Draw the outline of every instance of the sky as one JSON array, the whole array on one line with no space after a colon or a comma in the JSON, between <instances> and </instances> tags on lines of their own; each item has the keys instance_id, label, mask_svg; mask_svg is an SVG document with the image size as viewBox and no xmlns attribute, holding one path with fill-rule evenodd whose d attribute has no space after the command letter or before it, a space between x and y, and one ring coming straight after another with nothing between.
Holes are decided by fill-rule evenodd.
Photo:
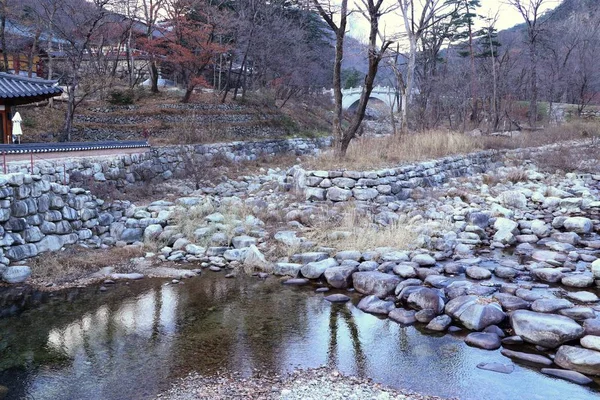
<instances>
[{"instance_id":1,"label":"sky","mask_svg":"<svg viewBox=\"0 0 600 400\"><path fill-rule=\"evenodd\" d=\"M514 7L509 5L506 0L481 0L481 7L477 10L477 14L491 17L498 15L496 26L498 30L506 29L518 24L523 23L523 19L519 13ZM385 15L382 20L382 25L388 37L402 31L403 24L398 10L396 13ZM350 20L350 35L362 40L367 38L368 33L368 24L362 16L355 14ZM563 0L545 0L542 11L544 11L557 7Z\"/></svg>"}]
</instances>

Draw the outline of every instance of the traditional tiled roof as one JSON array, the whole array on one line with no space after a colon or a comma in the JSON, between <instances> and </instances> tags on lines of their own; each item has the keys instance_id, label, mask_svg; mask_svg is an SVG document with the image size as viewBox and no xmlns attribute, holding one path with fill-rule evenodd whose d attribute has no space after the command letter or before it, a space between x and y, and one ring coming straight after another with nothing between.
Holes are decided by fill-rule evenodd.
<instances>
[{"instance_id":1,"label":"traditional tiled roof","mask_svg":"<svg viewBox=\"0 0 600 400\"><path fill-rule=\"evenodd\" d=\"M40 97L47 98L59 95L62 93L62 89L57 86L55 81L51 81L35 78L31 78L5 73L0 73L0 99L15 99L38 98Z\"/></svg>"}]
</instances>

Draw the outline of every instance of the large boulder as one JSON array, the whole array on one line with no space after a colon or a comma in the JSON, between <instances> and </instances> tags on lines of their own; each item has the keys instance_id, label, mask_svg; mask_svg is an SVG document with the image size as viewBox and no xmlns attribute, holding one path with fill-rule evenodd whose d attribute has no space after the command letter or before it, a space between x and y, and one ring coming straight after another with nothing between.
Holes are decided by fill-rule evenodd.
<instances>
[{"instance_id":1,"label":"large boulder","mask_svg":"<svg viewBox=\"0 0 600 400\"><path fill-rule=\"evenodd\" d=\"M301 274L305 277L311 279L317 279L329 268L337 266L339 264L333 258L329 258L324 260L313 262L308 263L301 268Z\"/></svg>"},{"instance_id":2,"label":"large boulder","mask_svg":"<svg viewBox=\"0 0 600 400\"><path fill-rule=\"evenodd\" d=\"M325 270L324 275L329 285L335 288L341 289L349 287L352 285L352 274L357 271L358 267L348 266L335 266Z\"/></svg>"},{"instance_id":3,"label":"large boulder","mask_svg":"<svg viewBox=\"0 0 600 400\"><path fill-rule=\"evenodd\" d=\"M600 376L600 352L588 349L573 346L563 345L558 350L554 360L556 364L566 369L573 370L586 374Z\"/></svg>"},{"instance_id":4,"label":"large boulder","mask_svg":"<svg viewBox=\"0 0 600 400\"><path fill-rule=\"evenodd\" d=\"M367 271L363 272L356 272L352 274L353 286L360 293L368 295L375 295L379 297L384 297L393 293L396 287L401 280L397 276L375 271Z\"/></svg>"},{"instance_id":5,"label":"large boulder","mask_svg":"<svg viewBox=\"0 0 600 400\"><path fill-rule=\"evenodd\" d=\"M437 314L442 313L445 303L440 294L440 292L434 289L422 287L414 291L408 296L407 301L408 305L416 309L421 310L433 310Z\"/></svg>"},{"instance_id":6,"label":"large boulder","mask_svg":"<svg viewBox=\"0 0 600 400\"><path fill-rule=\"evenodd\" d=\"M300 271L302 264L292 263L279 262L274 264L273 272L275 275L286 276L291 276L296 277Z\"/></svg>"},{"instance_id":7,"label":"large boulder","mask_svg":"<svg viewBox=\"0 0 600 400\"><path fill-rule=\"evenodd\" d=\"M525 341L548 348L555 348L566 342L577 339L583 336L584 330L580 325L568 317L552 314L547 314L523 310L518 310L513 312L510 319L511 325L516 335L521 336Z\"/></svg>"},{"instance_id":8,"label":"large boulder","mask_svg":"<svg viewBox=\"0 0 600 400\"><path fill-rule=\"evenodd\" d=\"M370 313L388 315L395 307L394 302L390 301L380 300L376 295L365 296L358 304L357 307L363 311Z\"/></svg>"},{"instance_id":9,"label":"large boulder","mask_svg":"<svg viewBox=\"0 0 600 400\"><path fill-rule=\"evenodd\" d=\"M489 299L483 299L473 295L460 296L453 299L446 305L445 312L452 317L460 321L467 329L479 331L489 326L497 324L501 322L506 318L506 314L503 312L500 304L494 301L489 301Z\"/></svg>"},{"instance_id":10,"label":"large boulder","mask_svg":"<svg viewBox=\"0 0 600 400\"><path fill-rule=\"evenodd\" d=\"M2 280L8 283L21 283L25 281L31 274L31 270L29 266L13 266L7 268L2 274Z\"/></svg>"},{"instance_id":11,"label":"large boulder","mask_svg":"<svg viewBox=\"0 0 600 400\"><path fill-rule=\"evenodd\" d=\"M593 275L595 279L600 279L600 259L596 260L591 264L591 270Z\"/></svg>"},{"instance_id":12,"label":"large boulder","mask_svg":"<svg viewBox=\"0 0 600 400\"><path fill-rule=\"evenodd\" d=\"M467 345L484 349L489 350L493 350L497 349L501 347L501 341L498 335L494 333L476 332L472 332L466 336L465 341Z\"/></svg>"},{"instance_id":13,"label":"large boulder","mask_svg":"<svg viewBox=\"0 0 600 400\"><path fill-rule=\"evenodd\" d=\"M585 234L590 233L593 229L593 225L592 221L588 218L582 217L570 217L565 220L563 224L564 229L568 231L579 233L583 233Z\"/></svg>"},{"instance_id":14,"label":"large boulder","mask_svg":"<svg viewBox=\"0 0 600 400\"><path fill-rule=\"evenodd\" d=\"M531 275L537 280L544 282L553 283L559 282L563 278L563 274L561 270L556 268L538 268L531 271Z\"/></svg>"}]
</instances>

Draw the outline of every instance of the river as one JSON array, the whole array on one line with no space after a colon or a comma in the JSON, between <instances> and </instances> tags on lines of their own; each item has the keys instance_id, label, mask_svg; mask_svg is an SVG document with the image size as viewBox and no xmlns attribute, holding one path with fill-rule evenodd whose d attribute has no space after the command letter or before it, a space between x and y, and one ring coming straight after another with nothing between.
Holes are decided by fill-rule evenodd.
<instances>
[{"instance_id":1,"label":"river","mask_svg":"<svg viewBox=\"0 0 600 400\"><path fill-rule=\"evenodd\" d=\"M183 284L165 284L166 280L150 279L107 286L109 290L101 293L98 286L65 290L50 297L45 295L39 300L42 304L16 315L0 319L0 384L8 388L7 399L140 399L151 398L169 387L176 379L194 371L203 374L213 374L220 370L237 371L249 376L256 370L278 373L291 372L294 368L328 365L348 374L360 375L391 386L439 396L456 397L467 400L542 399L598 399L599 381L588 388L543 375L534 368L517 364L513 373L506 375L475 368L479 362L511 362L497 351L487 351L466 346L460 337L467 333L433 335L364 313L355 307L359 297L344 305L332 305L311 287L287 287L274 277L264 281L245 276L226 280L221 273L208 272Z\"/></svg>"}]
</instances>

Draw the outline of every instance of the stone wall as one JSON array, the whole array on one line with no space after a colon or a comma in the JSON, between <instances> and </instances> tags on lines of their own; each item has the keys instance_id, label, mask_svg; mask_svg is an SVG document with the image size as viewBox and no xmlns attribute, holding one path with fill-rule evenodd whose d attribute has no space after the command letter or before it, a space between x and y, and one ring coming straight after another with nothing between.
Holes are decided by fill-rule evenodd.
<instances>
[{"instance_id":1,"label":"stone wall","mask_svg":"<svg viewBox=\"0 0 600 400\"><path fill-rule=\"evenodd\" d=\"M154 147L145 153L89 158L70 158L41 161L35 158L32 172L30 161L14 162L8 164L8 173L23 173L39 176L43 181L70 184L76 183L84 188L90 184L99 182L112 184L118 188L141 181L158 181L166 180L184 171L193 163L195 167L202 168L202 163L220 155L232 161L254 160L265 155L270 156L287 153L299 155L314 154L321 148L331 146L331 138L308 139L304 138L246 142L234 142L199 145Z\"/></svg>"},{"instance_id":2,"label":"stone wall","mask_svg":"<svg viewBox=\"0 0 600 400\"><path fill-rule=\"evenodd\" d=\"M114 243L115 239L109 239L117 233L122 234L127 222L128 217L134 213L134 206L129 202L116 201L110 204L93 196L82 188L73 188L57 183L53 183L41 177L24 174L10 174L0 176L0 271L11 261L16 261L31 257L43 252L59 250L64 244L85 243L97 245ZM115 226L121 219L123 222Z\"/></svg>"},{"instance_id":3,"label":"stone wall","mask_svg":"<svg viewBox=\"0 0 600 400\"><path fill-rule=\"evenodd\" d=\"M384 203L408 198L416 187L429 187L438 185L453 177L469 175L483 172L500 164L500 154L496 151L483 151L474 154L445 157L441 159L370 171L354 171L346 170L324 171L310 171L294 170L290 172L297 188L304 191L307 200L321 201L328 200L336 202L356 200Z\"/></svg>"}]
</instances>

